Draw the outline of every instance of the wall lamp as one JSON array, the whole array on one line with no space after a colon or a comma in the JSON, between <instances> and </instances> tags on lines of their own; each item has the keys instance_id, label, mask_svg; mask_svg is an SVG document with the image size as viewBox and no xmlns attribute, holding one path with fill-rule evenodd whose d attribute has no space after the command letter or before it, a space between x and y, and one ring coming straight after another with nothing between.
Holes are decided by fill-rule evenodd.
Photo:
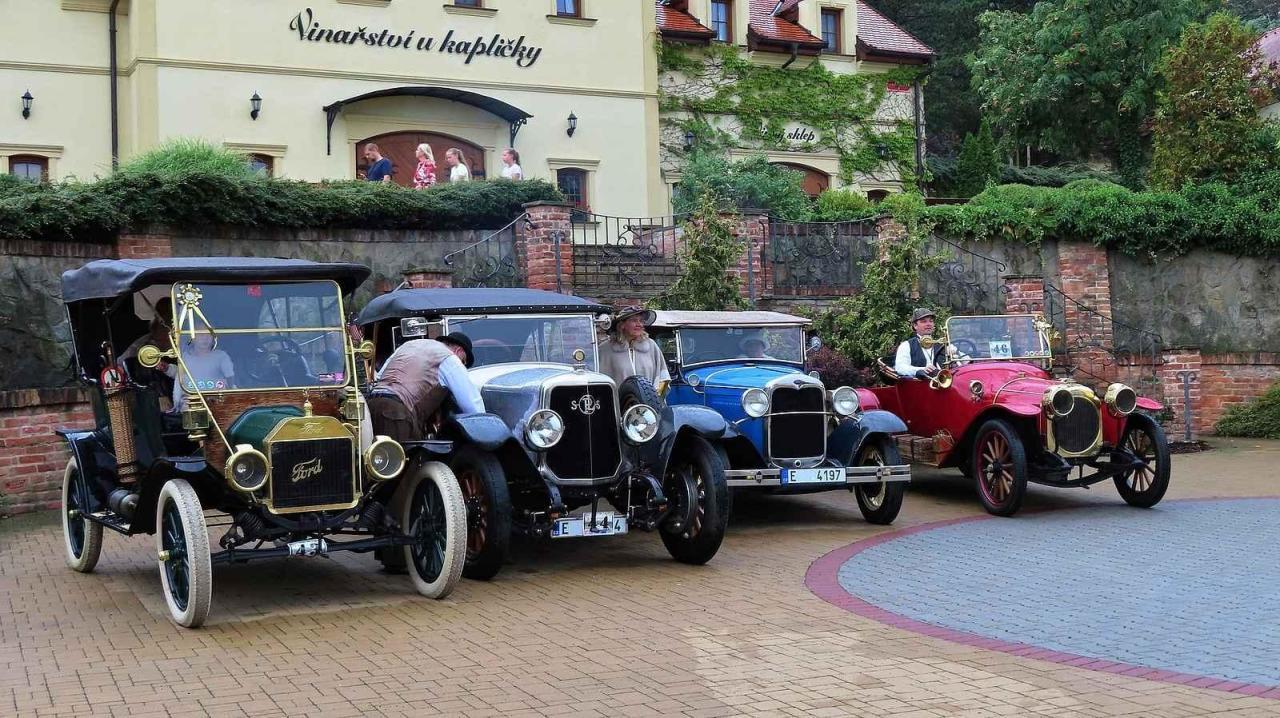
<instances>
[{"instance_id":1,"label":"wall lamp","mask_svg":"<svg viewBox=\"0 0 1280 718\"><path fill-rule=\"evenodd\" d=\"M572 137L577 129L578 118L572 111L568 118L567 136Z\"/></svg>"},{"instance_id":2,"label":"wall lamp","mask_svg":"<svg viewBox=\"0 0 1280 718\"><path fill-rule=\"evenodd\" d=\"M33 98L28 89L22 96L22 115L25 120L30 117Z\"/></svg>"},{"instance_id":3,"label":"wall lamp","mask_svg":"<svg viewBox=\"0 0 1280 718\"><path fill-rule=\"evenodd\" d=\"M250 99L251 107L250 117L254 120L258 118L261 109L262 99L256 91Z\"/></svg>"},{"instance_id":4,"label":"wall lamp","mask_svg":"<svg viewBox=\"0 0 1280 718\"><path fill-rule=\"evenodd\" d=\"M684 147L685 151L691 151L693 148L696 140L696 136L692 129L687 129L684 135Z\"/></svg>"}]
</instances>

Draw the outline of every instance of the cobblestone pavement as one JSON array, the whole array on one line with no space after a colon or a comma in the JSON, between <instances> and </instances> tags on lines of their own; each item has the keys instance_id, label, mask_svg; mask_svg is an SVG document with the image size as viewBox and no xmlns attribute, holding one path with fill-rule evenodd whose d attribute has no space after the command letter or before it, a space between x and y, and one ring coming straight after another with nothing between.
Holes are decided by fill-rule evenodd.
<instances>
[{"instance_id":1,"label":"cobblestone pavement","mask_svg":"<svg viewBox=\"0 0 1280 718\"><path fill-rule=\"evenodd\" d=\"M579 715L862 715L937 716L1280 715L1278 700L1106 673L928 636L845 610L816 596L804 582L813 561L853 543L935 522L982 516L971 485L949 472L918 474L895 527L873 527L862 521L849 494L740 499L726 544L709 566L692 568L672 562L654 535L522 546L496 581L463 583L445 602L419 600L405 577L383 575L369 556L263 562L214 569L214 611L206 628L190 632L169 624L159 589L150 538L108 536L97 573L77 575L64 567L58 527L48 515L0 522L0 715L222 716ZM977 538L1028 531L1027 544L1062 536L1064 520L1110 526L1130 515L1135 527L1180 520L1192 503L1168 503L1148 512L1125 508L1109 484L1090 491L1031 488L1027 509L1080 509L1066 514L1030 512L1010 520L976 520L963 526ZM1280 496L1280 442L1236 442L1210 453L1175 456L1170 498ZM1173 565L1181 546L1190 564L1232 524L1255 520L1247 511L1219 526L1189 525L1170 538L1132 541L1135 553L1117 574L1151 565L1151 541L1164 541ZM1103 542L1085 542L1039 570L1065 576L1121 554ZM1262 556L1217 545L1215 555L1248 562L1272 581L1259 589L1275 595L1275 528ZM883 564L885 585L916 579L924 563ZM1233 614L1204 611L1199 626L1211 631ZM988 563L997 566L1010 556L992 550ZM1094 591L1081 576L1074 590ZM927 593L948 595L951 589L931 586Z\"/></svg>"}]
</instances>

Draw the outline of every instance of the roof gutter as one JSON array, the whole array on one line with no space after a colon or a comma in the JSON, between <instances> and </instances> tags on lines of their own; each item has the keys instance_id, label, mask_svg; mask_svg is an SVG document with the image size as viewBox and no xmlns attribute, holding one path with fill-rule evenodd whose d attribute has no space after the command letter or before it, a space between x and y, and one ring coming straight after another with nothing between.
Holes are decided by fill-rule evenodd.
<instances>
[{"instance_id":1,"label":"roof gutter","mask_svg":"<svg viewBox=\"0 0 1280 718\"><path fill-rule=\"evenodd\" d=\"M111 163L113 171L117 169L119 164L119 127L118 104L118 67L116 39L117 33L117 25L116 14L120 0L112 0L108 13L109 37L110 111L111 139Z\"/></svg>"}]
</instances>

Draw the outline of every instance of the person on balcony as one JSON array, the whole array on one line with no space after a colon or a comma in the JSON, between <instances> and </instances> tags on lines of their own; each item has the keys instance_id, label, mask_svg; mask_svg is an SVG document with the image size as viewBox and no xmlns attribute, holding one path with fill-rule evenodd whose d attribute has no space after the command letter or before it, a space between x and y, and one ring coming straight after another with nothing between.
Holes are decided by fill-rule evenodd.
<instances>
[{"instance_id":1,"label":"person on balcony","mask_svg":"<svg viewBox=\"0 0 1280 718\"><path fill-rule=\"evenodd\" d=\"M935 327L935 312L925 308L918 308L913 311L910 323L914 334L907 340L900 343L897 350L893 370L899 377L923 379L937 375L944 350L943 344L937 344L926 350L921 343L921 337L931 337Z\"/></svg>"},{"instance_id":2,"label":"person on balcony","mask_svg":"<svg viewBox=\"0 0 1280 718\"><path fill-rule=\"evenodd\" d=\"M609 332L609 338L600 345L600 370L611 377L620 385L628 378L635 376L648 380L661 392L670 380L670 376L666 360L657 344L647 333L646 328L656 317L652 311L636 306L628 306L616 314Z\"/></svg>"},{"instance_id":3,"label":"person on balcony","mask_svg":"<svg viewBox=\"0 0 1280 718\"><path fill-rule=\"evenodd\" d=\"M424 189L436 184L437 180L436 173L437 167L430 144L423 143L418 145L415 153L418 161L413 180L413 189Z\"/></svg>"},{"instance_id":4,"label":"person on balcony","mask_svg":"<svg viewBox=\"0 0 1280 718\"><path fill-rule=\"evenodd\" d=\"M507 148L502 155L502 161L504 166L501 172L502 178L518 181L524 179L522 169L519 164L519 153L512 148Z\"/></svg>"},{"instance_id":5,"label":"person on balcony","mask_svg":"<svg viewBox=\"0 0 1280 718\"><path fill-rule=\"evenodd\" d=\"M446 151L446 162L450 168L450 182L461 182L470 181L472 173L468 163L462 150L455 147L451 148Z\"/></svg>"},{"instance_id":6,"label":"person on balcony","mask_svg":"<svg viewBox=\"0 0 1280 718\"><path fill-rule=\"evenodd\" d=\"M388 183L392 182L393 166L390 160L382 155L378 144L370 142L365 145L364 156L369 165L365 173L365 180L372 182Z\"/></svg>"}]
</instances>

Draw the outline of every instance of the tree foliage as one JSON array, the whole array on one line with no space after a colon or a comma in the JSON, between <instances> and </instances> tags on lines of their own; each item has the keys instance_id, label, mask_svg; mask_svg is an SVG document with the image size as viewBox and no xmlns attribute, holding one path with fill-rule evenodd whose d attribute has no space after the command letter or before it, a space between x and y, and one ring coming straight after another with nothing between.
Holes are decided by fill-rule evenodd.
<instances>
[{"instance_id":1,"label":"tree foliage","mask_svg":"<svg viewBox=\"0 0 1280 718\"><path fill-rule=\"evenodd\" d=\"M997 182L1001 175L1002 164L988 121L984 120L980 126L979 132L975 135L971 134L967 135L961 150L957 166L957 189L961 196L970 197L984 190L989 183Z\"/></svg>"},{"instance_id":2,"label":"tree foliage","mask_svg":"<svg viewBox=\"0 0 1280 718\"><path fill-rule=\"evenodd\" d=\"M1094 0L1047 0L1037 3L1030 13L986 12L980 18L979 47L971 64L973 87L981 99L983 111L1008 143L1035 145L1069 157L1087 158L1098 152L1109 158L1130 187L1140 184L1146 147L1141 128L1154 110L1158 81L1155 70L1161 56L1188 24L1203 18L1218 3L1213 0L1126 0L1122 2L1098 2Z\"/></svg>"},{"instance_id":3,"label":"tree foliage","mask_svg":"<svg viewBox=\"0 0 1280 718\"><path fill-rule=\"evenodd\" d=\"M745 250L745 243L734 235L731 221L721 214L719 203L712 194L703 194L694 212L683 224L683 245L678 254L681 272L677 281L650 303L657 309L708 310L719 311L745 308L747 303L740 291L741 281L730 270L737 265Z\"/></svg>"},{"instance_id":4,"label":"tree foliage","mask_svg":"<svg viewBox=\"0 0 1280 718\"><path fill-rule=\"evenodd\" d=\"M1216 178L1231 180L1248 167L1272 165L1278 154L1258 112L1273 101L1275 76L1270 68L1262 66L1256 35L1234 15L1218 12L1204 23L1187 26L1179 42L1167 52L1158 69L1166 85L1158 94L1158 106L1154 127L1154 147L1151 176L1155 185L1172 189L1189 180Z\"/></svg>"}]
</instances>

